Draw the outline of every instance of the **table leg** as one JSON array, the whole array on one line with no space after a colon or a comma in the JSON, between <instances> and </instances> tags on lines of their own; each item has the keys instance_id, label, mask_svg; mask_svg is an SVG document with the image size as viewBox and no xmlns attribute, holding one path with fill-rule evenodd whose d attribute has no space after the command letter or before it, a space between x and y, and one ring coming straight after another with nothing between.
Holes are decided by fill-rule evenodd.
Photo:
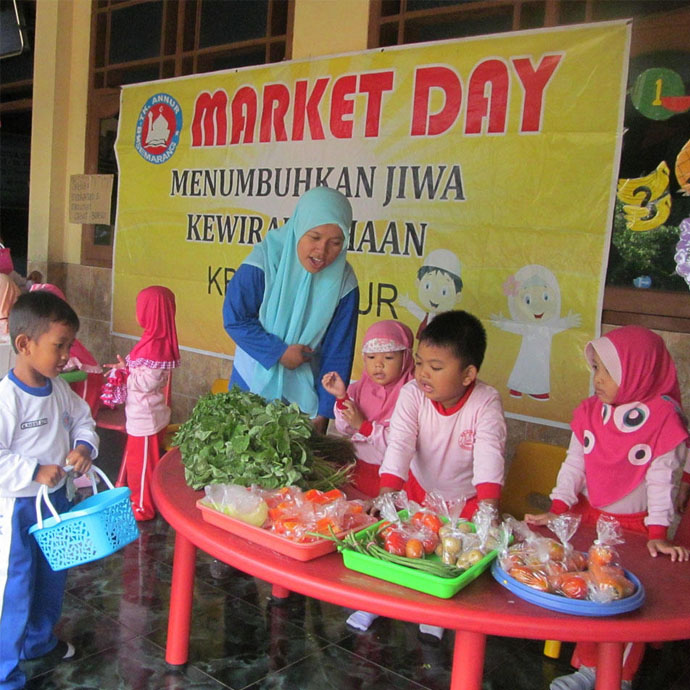
<instances>
[{"instance_id":1,"label":"table leg","mask_svg":"<svg viewBox=\"0 0 690 690\"><path fill-rule=\"evenodd\" d=\"M196 546L178 531L175 540L169 615L168 632L166 648L166 663L173 665L184 665L187 661L188 655L191 616L195 570Z\"/></svg>"},{"instance_id":2,"label":"table leg","mask_svg":"<svg viewBox=\"0 0 690 690\"><path fill-rule=\"evenodd\" d=\"M596 684L595 686L596 690L619 690L621 685L622 665L624 643L614 642L600 642L598 646L597 665Z\"/></svg>"},{"instance_id":3,"label":"table leg","mask_svg":"<svg viewBox=\"0 0 690 690\"><path fill-rule=\"evenodd\" d=\"M450 690L480 690L482 681L486 640L486 635L481 633L462 631L457 630L455 634L455 641Z\"/></svg>"},{"instance_id":4,"label":"table leg","mask_svg":"<svg viewBox=\"0 0 690 690\"><path fill-rule=\"evenodd\" d=\"M290 592L291 591L277 584L272 584L272 596L277 599L287 599L289 596Z\"/></svg>"}]
</instances>

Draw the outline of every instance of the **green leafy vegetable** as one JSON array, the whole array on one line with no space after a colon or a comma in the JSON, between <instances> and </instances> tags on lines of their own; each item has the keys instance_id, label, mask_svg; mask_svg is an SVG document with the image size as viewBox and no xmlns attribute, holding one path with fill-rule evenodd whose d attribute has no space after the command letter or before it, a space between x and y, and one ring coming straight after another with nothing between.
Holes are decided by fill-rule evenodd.
<instances>
[{"instance_id":1,"label":"green leafy vegetable","mask_svg":"<svg viewBox=\"0 0 690 690\"><path fill-rule=\"evenodd\" d=\"M247 486L255 484L268 489L294 485L304 488L330 489L339 486L348 479L353 467L354 453L351 444L346 439L321 436L315 432L308 416L300 411L297 405L275 401L268 403L260 396L234 387L226 393L208 394L199 399L190 417L175 434L174 443L180 447L187 483L196 490L213 483L229 483Z\"/></svg>"}]
</instances>

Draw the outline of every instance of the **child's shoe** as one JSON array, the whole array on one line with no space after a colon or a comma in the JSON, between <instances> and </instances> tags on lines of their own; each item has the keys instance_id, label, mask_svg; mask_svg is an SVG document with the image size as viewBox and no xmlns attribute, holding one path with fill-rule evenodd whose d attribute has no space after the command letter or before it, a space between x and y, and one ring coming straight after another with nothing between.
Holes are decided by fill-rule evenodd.
<instances>
[{"instance_id":1,"label":"child's shoe","mask_svg":"<svg viewBox=\"0 0 690 690\"><path fill-rule=\"evenodd\" d=\"M27 660L33 663L37 662L42 664L45 663L57 663L71 659L75 656L75 647L69 642L58 640L57 645L49 652L39 657L37 657Z\"/></svg>"},{"instance_id":2,"label":"child's shoe","mask_svg":"<svg viewBox=\"0 0 690 690\"><path fill-rule=\"evenodd\" d=\"M72 658L75 656L76 650L74 646L69 642L59 640L56 646L53 651L53 653L59 656L60 660L67 660Z\"/></svg>"},{"instance_id":3,"label":"child's shoe","mask_svg":"<svg viewBox=\"0 0 690 690\"><path fill-rule=\"evenodd\" d=\"M360 610L359 610L351 614L346 621L346 624L355 629L363 632L368 630L372 623L379 615Z\"/></svg>"},{"instance_id":4,"label":"child's shoe","mask_svg":"<svg viewBox=\"0 0 690 690\"><path fill-rule=\"evenodd\" d=\"M553 680L550 686L550 690L594 690L596 681L596 674L594 668L581 665L577 672L567 675L561 676Z\"/></svg>"},{"instance_id":5,"label":"child's shoe","mask_svg":"<svg viewBox=\"0 0 690 690\"><path fill-rule=\"evenodd\" d=\"M444 632L444 628L438 626L434 626L425 624L419 624L419 633L423 640L432 641L436 642L441 640L443 636Z\"/></svg>"}]
</instances>

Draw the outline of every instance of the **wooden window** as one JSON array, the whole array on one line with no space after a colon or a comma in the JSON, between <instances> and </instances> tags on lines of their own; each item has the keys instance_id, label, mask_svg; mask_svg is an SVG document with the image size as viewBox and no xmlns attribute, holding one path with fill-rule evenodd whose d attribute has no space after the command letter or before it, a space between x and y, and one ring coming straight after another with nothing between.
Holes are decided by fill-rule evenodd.
<instances>
[{"instance_id":1,"label":"wooden window","mask_svg":"<svg viewBox=\"0 0 690 690\"><path fill-rule=\"evenodd\" d=\"M11 248L16 269L20 272L25 273L27 260L29 201L31 121L33 94L33 77L35 21L36 11L35 3L28 0L0 0L0 23L3 31L12 31L11 41L7 44L3 39L3 54L0 63L0 157L0 235L4 243Z\"/></svg>"},{"instance_id":2,"label":"wooden window","mask_svg":"<svg viewBox=\"0 0 690 690\"><path fill-rule=\"evenodd\" d=\"M368 41L370 48L535 28L633 17L630 72L632 78L645 65L654 66L657 53L682 74L686 94L690 94L690 0L467 0L463 2L443 0L372 0ZM690 197L681 196L674 178L671 191L674 214L669 220L669 228L663 228L652 238L653 230L645 234L649 243L657 243L657 257L649 260L657 276L650 289L634 287L636 249L630 245L641 238L626 239L623 233L614 234L605 291L602 320L608 324L637 323L662 330L690 332L690 294L682 278L674 274L673 248L677 238L677 225L682 218L690 216ZM648 121L637 127L637 121L641 119L635 108L627 107L625 125L627 129L619 177L638 177L653 171L659 162L659 141L669 141L669 151L664 154L672 171L677 153L690 136L690 111L673 116L672 120L655 124ZM656 141L657 149L651 152L649 162L642 159L641 152L644 146L634 139L643 137L648 148ZM651 250L644 246L637 251L637 256L649 256ZM627 240L629 258L621 257L621 249ZM620 212L613 223L620 223ZM637 284L646 284L646 277Z\"/></svg>"},{"instance_id":3,"label":"wooden window","mask_svg":"<svg viewBox=\"0 0 690 690\"><path fill-rule=\"evenodd\" d=\"M86 173L117 172L115 165L113 129L116 125L119 106L119 87L128 84L279 61L290 57L293 10L293 0L113 0L93 0L91 43L91 70L85 168ZM82 226L82 264L111 267L114 230L112 226Z\"/></svg>"}]
</instances>

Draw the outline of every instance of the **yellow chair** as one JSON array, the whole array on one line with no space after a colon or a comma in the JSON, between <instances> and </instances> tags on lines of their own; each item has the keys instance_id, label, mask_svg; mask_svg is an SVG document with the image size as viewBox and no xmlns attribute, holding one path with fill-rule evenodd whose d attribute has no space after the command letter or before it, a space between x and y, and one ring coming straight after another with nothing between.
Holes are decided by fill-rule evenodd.
<instances>
[{"instance_id":1,"label":"yellow chair","mask_svg":"<svg viewBox=\"0 0 690 690\"><path fill-rule=\"evenodd\" d=\"M512 515L518 519L522 520L526 512L546 512L550 506L549 494L555 485L559 469L566 455L567 449L563 447L540 442L522 441L518 445L507 475L501 498L501 511ZM561 641L546 640L543 652L545 656L557 659L560 655Z\"/></svg>"},{"instance_id":2,"label":"yellow chair","mask_svg":"<svg viewBox=\"0 0 690 690\"><path fill-rule=\"evenodd\" d=\"M217 378L219 379L215 379L211 387L211 393L215 394L220 393L227 392L228 390L229 379L221 378Z\"/></svg>"},{"instance_id":3,"label":"yellow chair","mask_svg":"<svg viewBox=\"0 0 690 690\"><path fill-rule=\"evenodd\" d=\"M175 434L179 429L181 425L178 423L173 423L175 424L170 424L166 427L164 440L162 446L165 451L169 451L173 446L173 438Z\"/></svg>"},{"instance_id":4,"label":"yellow chair","mask_svg":"<svg viewBox=\"0 0 690 690\"><path fill-rule=\"evenodd\" d=\"M566 455L567 449L561 446L531 441L521 441L518 445L503 487L501 501L501 512L510 514L521 521L525 513L544 512L550 507L549 495L555 485L559 469Z\"/></svg>"}]
</instances>

